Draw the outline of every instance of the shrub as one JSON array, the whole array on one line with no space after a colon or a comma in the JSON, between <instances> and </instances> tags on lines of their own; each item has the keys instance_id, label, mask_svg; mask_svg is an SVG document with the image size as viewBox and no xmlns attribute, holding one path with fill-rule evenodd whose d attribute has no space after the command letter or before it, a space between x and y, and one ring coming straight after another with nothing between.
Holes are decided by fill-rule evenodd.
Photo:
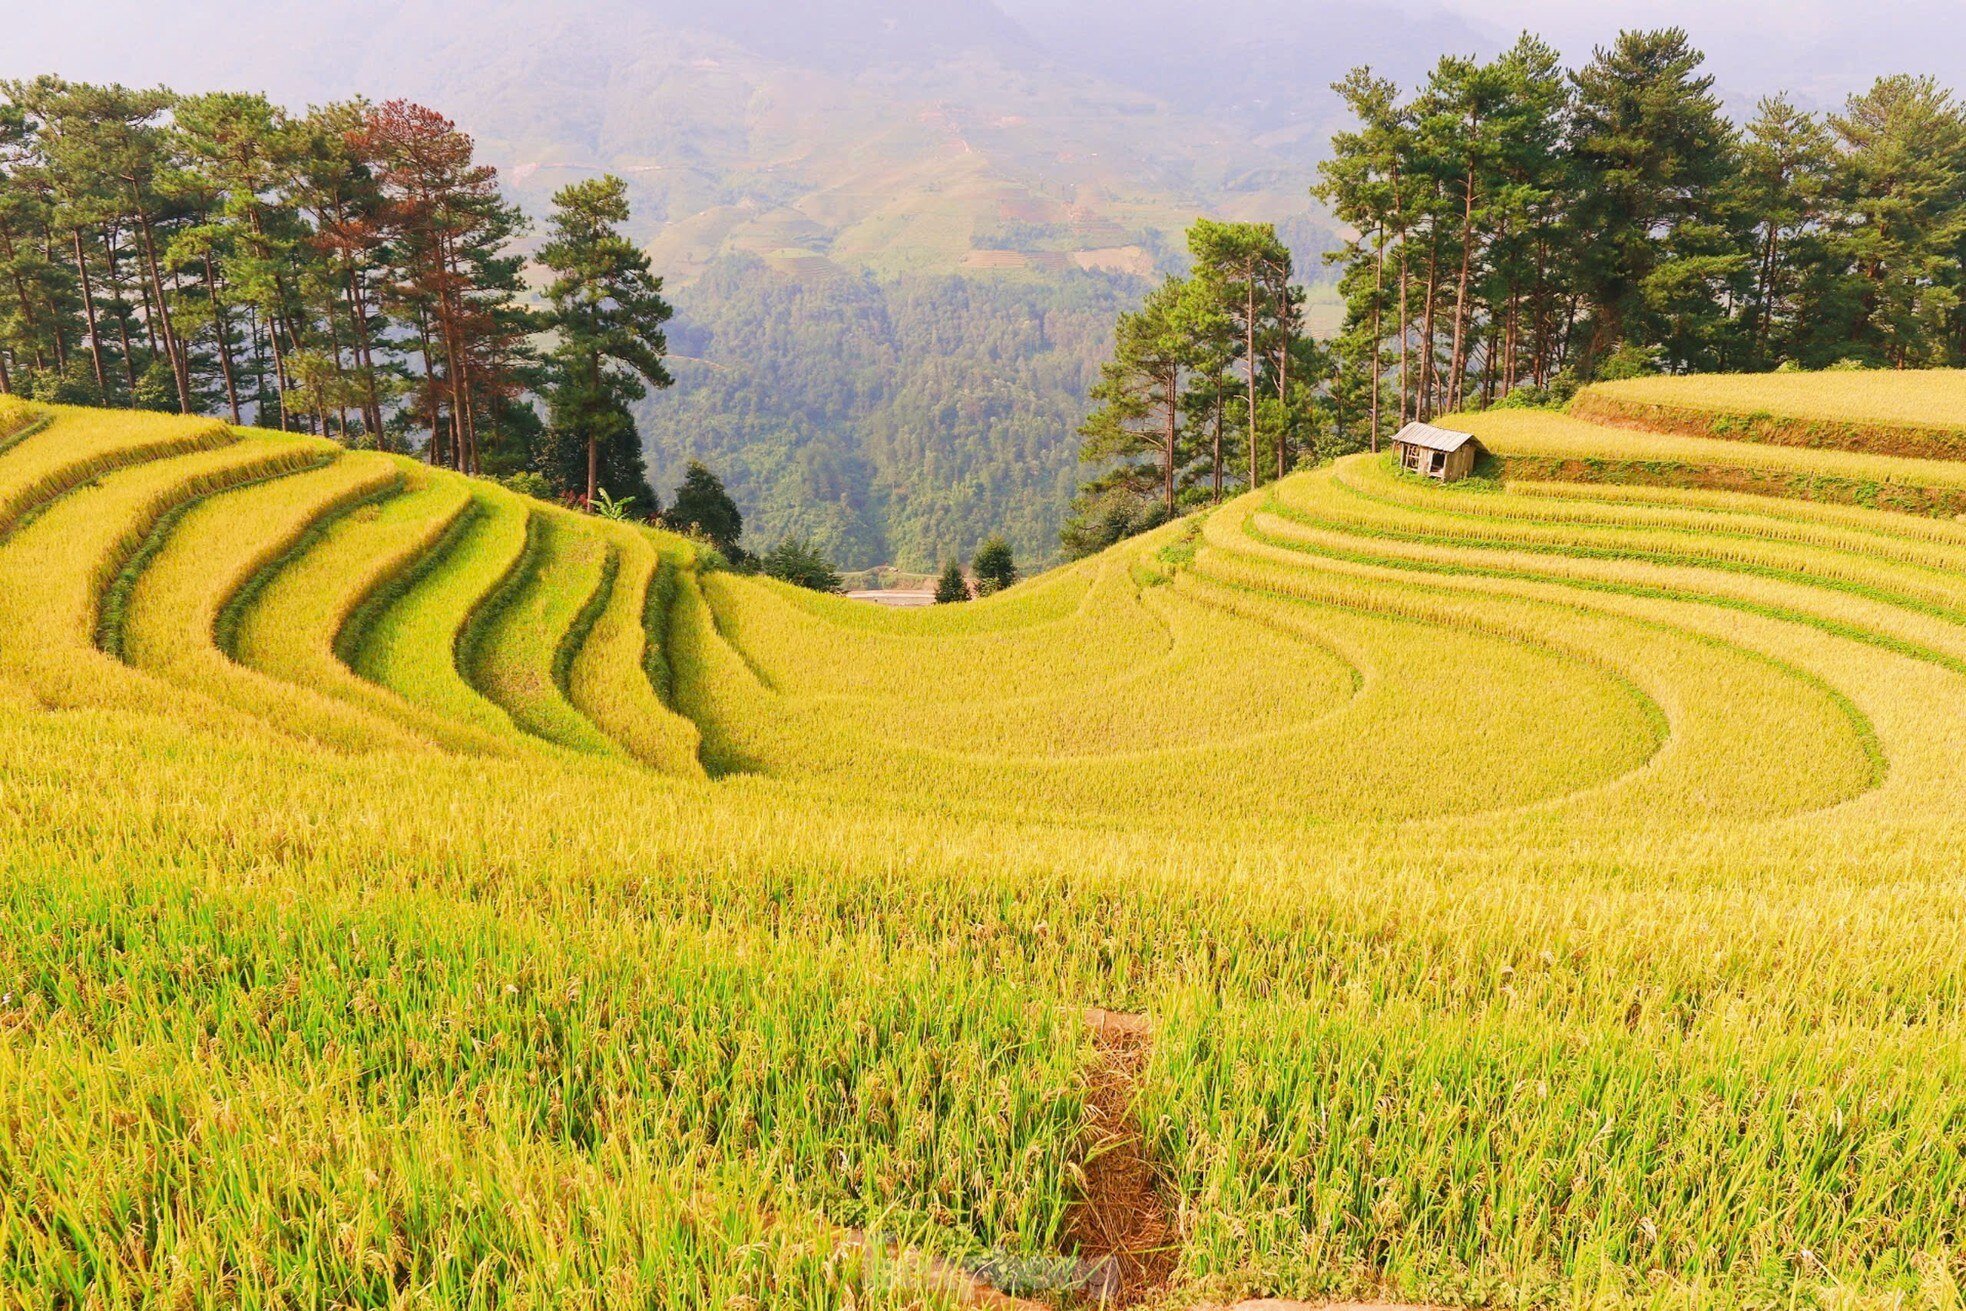
<instances>
[{"instance_id":1,"label":"shrub","mask_svg":"<svg viewBox=\"0 0 1966 1311\"><path fill-rule=\"evenodd\" d=\"M742 516L720 479L700 461L691 460L675 493L664 521L675 531L700 536L713 544L726 556L733 558L742 532Z\"/></svg>"},{"instance_id":2,"label":"shrub","mask_svg":"<svg viewBox=\"0 0 1966 1311\"><path fill-rule=\"evenodd\" d=\"M550 500L553 496L553 486L544 475L532 470L522 470L494 480L516 493L542 500Z\"/></svg>"},{"instance_id":3,"label":"shrub","mask_svg":"<svg viewBox=\"0 0 1966 1311\"><path fill-rule=\"evenodd\" d=\"M1017 581L1019 574L1009 544L1001 535L993 534L978 550L972 562L972 570L976 578L979 595L988 595L1008 588Z\"/></svg>"},{"instance_id":4,"label":"shrub","mask_svg":"<svg viewBox=\"0 0 1966 1311\"><path fill-rule=\"evenodd\" d=\"M970 600L968 585L959 564L952 561L946 564L939 577L934 595L936 603L941 604L963 602Z\"/></svg>"},{"instance_id":5,"label":"shrub","mask_svg":"<svg viewBox=\"0 0 1966 1311\"><path fill-rule=\"evenodd\" d=\"M772 577L794 585L822 592L839 592L842 587L840 576L833 565L810 539L788 537L763 556L761 563L763 572Z\"/></svg>"}]
</instances>

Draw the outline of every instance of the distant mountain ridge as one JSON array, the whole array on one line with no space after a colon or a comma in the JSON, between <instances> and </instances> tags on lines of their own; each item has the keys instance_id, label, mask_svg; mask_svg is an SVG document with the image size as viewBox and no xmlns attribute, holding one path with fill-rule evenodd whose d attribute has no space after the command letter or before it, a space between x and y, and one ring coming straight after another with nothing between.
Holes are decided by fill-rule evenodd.
<instances>
[{"instance_id":1,"label":"distant mountain ridge","mask_svg":"<svg viewBox=\"0 0 1966 1311\"><path fill-rule=\"evenodd\" d=\"M852 566L892 560L932 568L1000 528L1026 561L1048 557L1077 471L1075 430L1117 311L1136 303L1150 276L1178 261L1181 232L1198 214L1275 221L1311 277L1337 234L1306 192L1341 110L1328 84L1361 61L1410 86L1445 52L1487 54L1506 46L1531 0L798 0L176 0L84 0L10 18L0 73L261 91L293 107L356 95L420 99L463 124L530 214L543 215L555 188L606 170L628 179L637 227L676 300L677 386L637 410L658 486L666 493L686 458L708 457L730 481L756 547L802 533ZM1693 25L1723 37L1711 65L1734 102L1822 71L1785 52L1836 48L1829 66L1885 65L1912 9L1927 17L1908 67L1947 52L1949 0L1912 0L1848 15L1826 0L1794 0L1805 13L1771 33L1722 12ZM1613 14L1563 15L1552 35L1575 61L1622 24L1667 21L1691 0L1646 0ZM1336 310L1327 290L1312 306L1313 326L1329 327Z\"/></svg>"},{"instance_id":2,"label":"distant mountain ridge","mask_svg":"<svg viewBox=\"0 0 1966 1311\"><path fill-rule=\"evenodd\" d=\"M1149 272L1197 212L1297 221L1300 241L1317 246L1323 229L1307 220L1310 170L1302 152L1276 153L1235 127L1181 111L1162 97L1061 58L992 0L813 0L731 0L708 6L672 0L579 0L547 6L508 0L352 0L333 6L190 0L171 9L107 0L86 42L52 29L0 50L0 74L47 72L198 90L217 85L262 90L291 105L356 95L422 99L465 125L533 213L566 181L608 169L629 179L640 230L673 278L690 279L721 254L752 254L785 271L818 257L885 273L1047 271L1077 266Z\"/></svg>"}]
</instances>

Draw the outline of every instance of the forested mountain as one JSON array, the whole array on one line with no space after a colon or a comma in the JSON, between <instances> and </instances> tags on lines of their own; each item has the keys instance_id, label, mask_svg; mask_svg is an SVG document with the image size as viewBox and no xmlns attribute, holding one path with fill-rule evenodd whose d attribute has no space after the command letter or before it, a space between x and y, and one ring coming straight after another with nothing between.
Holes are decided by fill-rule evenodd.
<instances>
[{"instance_id":1,"label":"forested mountain","mask_svg":"<svg viewBox=\"0 0 1966 1311\"><path fill-rule=\"evenodd\" d=\"M1182 262L1180 232L1198 215L1275 223L1311 293L1307 323L1328 335L1342 313L1319 256L1344 236L1308 191L1331 132L1350 121L1328 84L1362 61L1407 93L1420 86L1440 51L1487 59L1509 47L1513 23L1552 21L1563 62L1579 68L1612 33L1601 21L1461 0L1223 0L1204 9L1178 0L735 0L568 0L550 7L513 0L188 0L166 8L131 0L91 0L86 24L56 14L11 16L0 76L61 75L186 91L259 90L292 109L350 97L415 99L457 120L516 203L537 219L560 187L609 171L627 181L633 222L677 304L678 386L636 406L659 488L693 455L727 470L758 546L805 529L855 564L881 556L924 566L999 527L1031 559L1053 551L1093 368L1111 349L1079 329L1139 300L1153 278ZM1787 6L1778 31L1761 31L1731 15L1704 16L1693 38L1714 31L1715 98L1742 122L1759 94L1791 86L1803 108L1833 109L1881 68L1942 67L1955 47L1942 13L1909 3L1856 15L1825 4ZM1630 22L1684 17L1665 0Z\"/></svg>"},{"instance_id":2,"label":"forested mountain","mask_svg":"<svg viewBox=\"0 0 1966 1311\"><path fill-rule=\"evenodd\" d=\"M1050 279L976 279L947 274L891 279L839 268L801 279L775 276L754 256L729 256L677 293L678 315L671 339L679 385L639 410L657 486L673 486L688 458L699 456L724 473L757 542L807 535L849 568L891 560L921 568L968 552L992 531L1003 531L1022 558L1045 559L1056 551L1061 516L1078 480L1075 428L1110 342L1112 319L1142 293L1143 283L1127 275L1073 270Z\"/></svg>"},{"instance_id":3,"label":"forested mountain","mask_svg":"<svg viewBox=\"0 0 1966 1311\"><path fill-rule=\"evenodd\" d=\"M826 0L796 5L749 0L700 7L667 0L577 0L548 7L505 0L356 0L332 7L193 0L166 15L139 4L109 3L84 42L38 24L0 55L0 73L73 76L263 89L294 108L341 96L409 97L440 108L470 132L516 202L537 216L557 188L607 169L628 182L635 223L679 308L670 332L681 353L721 365L677 363L679 385L636 407L659 489L694 455L728 473L756 546L807 528L852 564L884 557L924 565L1002 528L1024 558L1050 557L1076 472L1074 431L1112 319L1180 245L1180 231L1200 212L1279 221L1310 269L1338 231L1304 201L1311 165L1153 90L1065 59L989 0ZM819 365L838 354L847 378Z\"/></svg>"}]
</instances>

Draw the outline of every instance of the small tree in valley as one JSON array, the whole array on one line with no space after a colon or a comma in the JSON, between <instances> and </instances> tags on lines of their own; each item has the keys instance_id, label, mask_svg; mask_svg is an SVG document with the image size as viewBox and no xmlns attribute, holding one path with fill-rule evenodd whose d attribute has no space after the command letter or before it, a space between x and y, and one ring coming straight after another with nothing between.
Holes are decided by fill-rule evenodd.
<instances>
[{"instance_id":1,"label":"small tree in valley","mask_svg":"<svg viewBox=\"0 0 1966 1311\"><path fill-rule=\"evenodd\" d=\"M664 521L677 532L694 533L706 539L725 555L735 559L743 526L741 513L717 475L699 461L690 460Z\"/></svg>"},{"instance_id":2,"label":"small tree in valley","mask_svg":"<svg viewBox=\"0 0 1966 1311\"><path fill-rule=\"evenodd\" d=\"M842 580L830 561L809 539L787 537L763 556L761 562L762 569L769 576L794 585L822 592L837 592L842 590Z\"/></svg>"},{"instance_id":3,"label":"small tree in valley","mask_svg":"<svg viewBox=\"0 0 1966 1311\"><path fill-rule=\"evenodd\" d=\"M939 577L934 594L935 603L941 604L963 602L970 599L968 587L959 563L952 561L946 564Z\"/></svg>"},{"instance_id":4,"label":"small tree in valley","mask_svg":"<svg viewBox=\"0 0 1966 1311\"><path fill-rule=\"evenodd\" d=\"M978 550L972 562L972 570L977 580L978 593L988 595L1009 587L1018 580L1018 572L1010 546L1001 535L992 535Z\"/></svg>"}]
</instances>

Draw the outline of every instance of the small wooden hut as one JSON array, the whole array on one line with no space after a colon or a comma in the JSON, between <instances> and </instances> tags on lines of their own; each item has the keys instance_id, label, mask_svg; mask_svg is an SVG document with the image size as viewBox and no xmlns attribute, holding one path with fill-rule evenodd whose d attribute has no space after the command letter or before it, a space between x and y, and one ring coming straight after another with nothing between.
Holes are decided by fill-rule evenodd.
<instances>
[{"instance_id":1,"label":"small wooden hut","mask_svg":"<svg viewBox=\"0 0 1966 1311\"><path fill-rule=\"evenodd\" d=\"M1405 426L1393 438L1394 449L1402 466L1409 471L1447 482L1457 481L1471 473L1484 448L1472 434L1441 428L1423 422L1413 422Z\"/></svg>"}]
</instances>

